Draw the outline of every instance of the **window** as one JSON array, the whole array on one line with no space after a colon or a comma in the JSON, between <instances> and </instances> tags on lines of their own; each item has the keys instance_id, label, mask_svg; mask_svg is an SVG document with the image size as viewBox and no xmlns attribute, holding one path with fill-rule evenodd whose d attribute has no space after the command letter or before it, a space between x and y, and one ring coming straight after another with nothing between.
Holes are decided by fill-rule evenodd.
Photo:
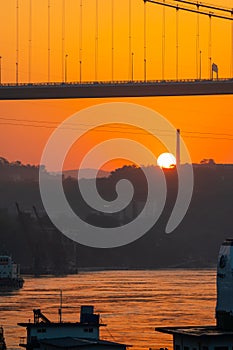
<instances>
[{"instance_id":1,"label":"window","mask_svg":"<svg viewBox=\"0 0 233 350\"><path fill-rule=\"evenodd\" d=\"M175 350L180 350L180 345L175 345Z\"/></svg>"},{"instance_id":2,"label":"window","mask_svg":"<svg viewBox=\"0 0 233 350\"><path fill-rule=\"evenodd\" d=\"M45 333L46 331L46 329L39 329L41 328L37 329L37 333Z\"/></svg>"},{"instance_id":3,"label":"window","mask_svg":"<svg viewBox=\"0 0 233 350\"><path fill-rule=\"evenodd\" d=\"M35 336L31 336L31 342L33 343L37 342L37 337Z\"/></svg>"},{"instance_id":4,"label":"window","mask_svg":"<svg viewBox=\"0 0 233 350\"><path fill-rule=\"evenodd\" d=\"M84 332L94 333L93 332L93 328L84 328Z\"/></svg>"}]
</instances>

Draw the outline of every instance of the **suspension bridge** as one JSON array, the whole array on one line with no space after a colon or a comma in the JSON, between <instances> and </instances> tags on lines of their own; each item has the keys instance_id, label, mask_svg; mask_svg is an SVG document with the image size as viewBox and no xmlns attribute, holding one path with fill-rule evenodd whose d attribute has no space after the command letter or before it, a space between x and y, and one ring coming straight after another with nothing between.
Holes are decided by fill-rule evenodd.
<instances>
[{"instance_id":1,"label":"suspension bridge","mask_svg":"<svg viewBox=\"0 0 233 350\"><path fill-rule=\"evenodd\" d=\"M0 24L0 30L10 35L5 35L0 48L0 100L82 98L161 96L200 95L233 94L233 9L208 3L186 0L131 0L125 1L107 0L81 0L77 1L59 0L42 0L39 5L31 0L10 0ZM11 15L5 16L11 10ZM12 15L12 8L16 11Z\"/></svg>"}]
</instances>

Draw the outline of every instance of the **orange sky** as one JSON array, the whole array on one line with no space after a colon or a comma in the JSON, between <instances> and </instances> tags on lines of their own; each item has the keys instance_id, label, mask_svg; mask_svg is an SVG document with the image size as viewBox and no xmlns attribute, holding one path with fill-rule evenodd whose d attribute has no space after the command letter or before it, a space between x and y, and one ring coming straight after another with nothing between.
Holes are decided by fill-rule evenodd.
<instances>
[{"instance_id":1,"label":"orange sky","mask_svg":"<svg viewBox=\"0 0 233 350\"><path fill-rule=\"evenodd\" d=\"M35 120L41 123L33 123L41 126L45 120L60 122L82 108L109 101L126 101L141 104L157 111L169 120L176 128L180 128L193 162L198 162L204 158L213 158L220 163L233 163L232 138L224 134L233 134L233 96L172 97L162 97L119 99L89 99L37 101L0 101L0 118L12 118L18 121L12 121L1 119L0 140L1 155L11 160L20 160L25 163L39 163L43 148L53 129L27 126L22 120ZM112 80L112 51L114 59L113 75L115 80L126 80L132 75L132 69L129 51L128 12L128 0L115 0L113 50L112 45L111 0L98 0L99 9L98 42L98 53L96 57L96 45L95 0L83 0L82 55L82 80L94 80L95 72L99 80ZM47 0L32 1L32 19L31 52L29 48L29 0L21 0L19 11L19 82L28 82L29 78L28 70L30 65L31 69L30 73L31 81L48 81L48 41ZM62 51L62 0L51 0L51 24L50 28L51 40L51 81L61 81L64 70L64 59L63 54L67 54L67 80L75 81L80 79L80 26L79 22L80 2L76 0L65 0L65 22L64 51ZM0 25L1 36L0 41L0 54L2 58L2 82L15 82L16 44L16 16L15 1L10 0L1 4ZM196 78L200 68L196 61L196 15L186 14L179 12L179 78ZM147 3L147 79L161 79L162 65L162 8ZM212 60L219 66L219 78L228 77L232 74L231 57L231 24L226 21L212 19L212 41L211 50ZM143 37L143 0L132 0L132 31L131 50L134 54L134 79L143 79ZM165 51L165 78L174 79L176 75L176 17L174 9L166 9ZM88 148L104 139L122 135L115 133L99 133L89 134L89 139L82 140L73 152L75 160L70 157L67 162L67 167L73 167ZM207 78L209 74L208 63L209 45L208 38L209 22L208 17L200 17L200 37L199 48L202 52L202 77ZM133 136L140 142L151 145L157 157L163 149L157 144L152 144L149 136ZM213 0L209 2L233 8L233 0ZM212 133L208 139L206 135L194 134L200 138L190 138L192 131ZM17 124L21 125L9 125L5 123Z\"/></svg>"},{"instance_id":2,"label":"orange sky","mask_svg":"<svg viewBox=\"0 0 233 350\"><path fill-rule=\"evenodd\" d=\"M210 135L210 138L205 138L209 135L190 134L186 133L192 131L221 134L233 134L232 115L232 96L204 96L202 97L167 97L145 98L118 99L72 100L45 101L4 101L0 102L1 115L14 119L23 118L26 120L51 120L60 122L82 108L99 103L114 101L127 101L144 105L157 111L169 120L176 128L180 128L189 151L193 162L199 162L204 158L214 158L216 162L223 163L233 163L232 140L227 139L228 137L224 135ZM0 143L2 156L6 157L11 160L20 160L24 162L38 164L44 147L49 136L51 135L53 128L32 127L24 126L32 123L24 122L24 125L2 125ZM98 142L107 138L120 137L132 137L132 135L124 135L116 133L99 133L89 134L90 140L86 143L79 143L76 149L75 161L70 159L69 163L66 167L73 167L85 151ZM151 139L144 135L133 135L134 139L151 146L156 156L165 150L160 147L156 148L157 144L152 144ZM8 122L18 124L15 120ZM189 136L196 136L202 138L192 138Z\"/></svg>"}]
</instances>

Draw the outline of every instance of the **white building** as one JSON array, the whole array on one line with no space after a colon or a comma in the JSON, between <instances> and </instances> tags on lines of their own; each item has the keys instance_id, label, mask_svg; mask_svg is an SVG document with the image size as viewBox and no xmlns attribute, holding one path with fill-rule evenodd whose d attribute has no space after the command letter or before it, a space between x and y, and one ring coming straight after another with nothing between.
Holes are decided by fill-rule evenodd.
<instances>
[{"instance_id":1,"label":"white building","mask_svg":"<svg viewBox=\"0 0 233 350\"><path fill-rule=\"evenodd\" d=\"M219 329L215 326L189 326L185 327L163 327L156 328L157 331L173 335L173 346L174 350L232 350L233 344L233 331L226 332L223 330Z\"/></svg>"},{"instance_id":2,"label":"white building","mask_svg":"<svg viewBox=\"0 0 233 350\"><path fill-rule=\"evenodd\" d=\"M19 325L26 328L27 332L26 342L21 341L19 345L29 350L35 350L39 348L42 350L76 350L85 347L85 350L113 350L111 349L120 350L126 350L126 345L99 339L99 328L106 325L99 323L99 315L94 313L94 306L81 306L80 321L78 322L51 322L43 315L39 309L34 310L34 322L23 323L19 323Z\"/></svg>"},{"instance_id":3,"label":"white building","mask_svg":"<svg viewBox=\"0 0 233 350\"><path fill-rule=\"evenodd\" d=\"M157 327L155 330L160 332L173 335L173 346L174 350L233 350L233 239L227 239L221 246L218 259L217 276L217 293L216 316L216 325L210 326L199 326L177 327Z\"/></svg>"}]
</instances>

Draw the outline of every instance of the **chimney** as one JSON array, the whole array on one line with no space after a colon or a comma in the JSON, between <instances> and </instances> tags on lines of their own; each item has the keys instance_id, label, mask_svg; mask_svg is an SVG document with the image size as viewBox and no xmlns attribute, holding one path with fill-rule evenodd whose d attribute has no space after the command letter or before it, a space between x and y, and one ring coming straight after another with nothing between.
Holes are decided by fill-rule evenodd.
<instances>
[{"instance_id":1,"label":"chimney","mask_svg":"<svg viewBox=\"0 0 233 350\"><path fill-rule=\"evenodd\" d=\"M177 129L176 136L176 166L179 167L180 165L180 129Z\"/></svg>"}]
</instances>

